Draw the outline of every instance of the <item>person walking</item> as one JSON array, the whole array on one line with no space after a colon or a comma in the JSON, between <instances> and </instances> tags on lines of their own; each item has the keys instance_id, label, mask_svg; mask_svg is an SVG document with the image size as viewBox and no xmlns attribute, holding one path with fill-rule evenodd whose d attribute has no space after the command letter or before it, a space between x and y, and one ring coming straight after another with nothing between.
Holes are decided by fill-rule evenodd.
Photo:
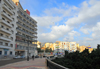
<instances>
[{"instance_id":1,"label":"person walking","mask_svg":"<svg viewBox=\"0 0 100 69\"><path fill-rule=\"evenodd\" d=\"M34 54L32 57L33 61L34 59Z\"/></svg>"}]
</instances>

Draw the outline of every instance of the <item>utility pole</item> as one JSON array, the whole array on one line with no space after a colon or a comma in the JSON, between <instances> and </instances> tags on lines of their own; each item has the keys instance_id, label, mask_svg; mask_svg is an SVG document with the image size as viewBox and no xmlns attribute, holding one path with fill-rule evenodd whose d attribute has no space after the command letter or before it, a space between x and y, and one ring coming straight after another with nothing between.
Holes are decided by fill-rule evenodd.
<instances>
[{"instance_id":1,"label":"utility pole","mask_svg":"<svg viewBox=\"0 0 100 69\"><path fill-rule=\"evenodd\" d=\"M29 61L29 36L28 38L28 44L27 55L27 61Z\"/></svg>"}]
</instances>

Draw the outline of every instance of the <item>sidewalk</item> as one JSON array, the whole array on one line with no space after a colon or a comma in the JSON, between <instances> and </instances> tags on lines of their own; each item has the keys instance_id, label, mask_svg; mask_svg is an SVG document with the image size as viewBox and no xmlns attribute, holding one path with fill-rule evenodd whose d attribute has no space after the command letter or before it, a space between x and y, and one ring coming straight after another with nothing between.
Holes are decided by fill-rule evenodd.
<instances>
[{"instance_id":1,"label":"sidewalk","mask_svg":"<svg viewBox=\"0 0 100 69\"><path fill-rule=\"evenodd\" d=\"M3 60L11 60L13 58L7 58L3 59L0 59L0 61Z\"/></svg>"},{"instance_id":2,"label":"sidewalk","mask_svg":"<svg viewBox=\"0 0 100 69\"><path fill-rule=\"evenodd\" d=\"M34 60L30 59L28 62L27 60L23 61L10 64L8 64L4 66L0 67L0 69L49 69L46 67L45 58L35 58Z\"/></svg>"}]
</instances>

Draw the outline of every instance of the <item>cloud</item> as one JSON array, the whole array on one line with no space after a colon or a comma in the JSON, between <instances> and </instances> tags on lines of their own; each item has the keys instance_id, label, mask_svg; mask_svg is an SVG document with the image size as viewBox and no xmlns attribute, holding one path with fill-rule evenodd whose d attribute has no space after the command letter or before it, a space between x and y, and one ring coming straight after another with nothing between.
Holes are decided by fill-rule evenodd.
<instances>
[{"instance_id":1,"label":"cloud","mask_svg":"<svg viewBox=\"0 0 100 69\"><path fill-rule=\"evenodd\" d=\"M80 5L83 6L78 9L79 11L77 15L73 17L68 19L65 23L71 26L76 26L81 24L82 23L87 23L88 25L91 24L93 25L96 24L91 22L96 22L97 20L98 19L94 19L99 16L100 16L100 12L98 11L100 11L100 7L97 6L100 6L100 1L98 1L94 4L91 4L91 7L90 4L86 1L85 1ZM92 0L88 1L91 2L91 1Z\"/></svg>"},{"instance_id":2,"label":"cloud","mask_svg":"<svg viewBox=\"0 0 100 69\"><path fill-rule=\"evenodd\" d=\"M55 16L57 17L49 16L42 16L44 17L33 16L33 17L38 23L37 22L38 26L47 27L47 28L51 25L55 25L55 23L61 21L63 19L61 17Z\"/></svg>"},{"instance_id":3,"label":"cloud","mask_svg":"<svg viewBox=\"0 0 100 69\"><path fill-rule=\"evenodd\" d=\"M74 41L74 36L81 36L79 35L81 34L76 31L72 30L72 32L71 30L63 40L66 41Z\"/></svg>"},{"instance_id":4,"label":"cloud","mask_svg":"<svg viewBox=\"0 0 100 69\"><path fill-rule=\"evenodd\" d=\"M65 35L72 30L68 25L64 26L65 25L62 25L58 26L52 26L51 30L53 30L49 33L43 33L40 35L39 36L39 37L43 37L38 39L42 42L52 42L50 41L54 42Z\"/></svg>"},{"instance_id":5,"label":"cloud","mask_svg":"<svg viewBox=\"0 0 100 69\"><path fill-rule=\"evenodd\" d=\"M96 40L100 40L99 37L100 39L100 31L99 33L100 29L100 22L97 22L96 26L93 27L92 30L93 33L92 34L93 39Z\"/></svg>"},{"instance_id":6,"label":"cloud","mask_svg":"<svg viewBox=\"0 0 100 69\"><path fill-rule=\"evenodd\" d=\"M79 7L73 6L69 6L68 4L62 3L62 6L60 7L53 7L48 9L46 8L43 13L43 16L33 16L33 17L38 23L38 40L41 42L54 42L59 39L62 38L63 38L64 41L75 41L80 44L81 45L86 45L86 46L90 45L94 48L96 48L96 44L99 43L100 33L97 31L100 31L100 6L99 8L100 4L100 1L98 0L90 0L86 1L83 1L85 2L81 3ZM76 40L75 40L75 36L78 39ZM75 30L76 27L79 30ZM80 31L82 32L84 33L80 33ZM58 25L55 24L58 23ZM48 31L48 32L46 31L47 29ZM64 25L61 25L62 24ZM83 24L85 25L82 25Z\"/></svg>"},{"instance_id":7,"label":"cloud","mask_svg":"<svg viewBox=\"0 0 100 69\"><path fill-rule=\"evenodd\" d=\"M88 28L81 27L80 31L83 32L83 33L88 35L90 31L90 29Z\"/></svg>"}]
</instances>

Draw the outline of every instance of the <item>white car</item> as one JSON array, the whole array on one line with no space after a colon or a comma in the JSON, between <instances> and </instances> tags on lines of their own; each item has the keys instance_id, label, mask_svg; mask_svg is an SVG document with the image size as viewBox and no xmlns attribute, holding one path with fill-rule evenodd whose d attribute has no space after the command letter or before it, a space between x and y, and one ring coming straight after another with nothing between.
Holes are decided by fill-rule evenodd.
<instances>
[{"instance_id":1,"label":"white car","mask_svg":"<svg viewBox=\"0 0 100 69\"><path fill-rule=\"evenodd\" d=\"M16 59L21 58L21 56L16 56L12 59Z\"/></svg>"}]
</instances>

